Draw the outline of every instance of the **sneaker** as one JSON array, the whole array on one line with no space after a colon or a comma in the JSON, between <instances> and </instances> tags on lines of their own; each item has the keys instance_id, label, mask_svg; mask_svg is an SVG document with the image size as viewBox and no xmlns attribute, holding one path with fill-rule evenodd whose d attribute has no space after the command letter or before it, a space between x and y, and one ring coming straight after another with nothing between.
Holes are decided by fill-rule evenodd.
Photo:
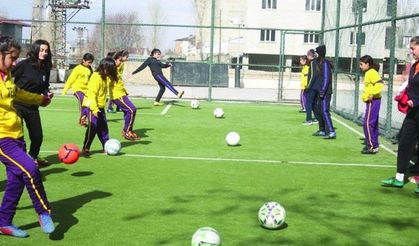
<instances>
[{"instance_id":1,"label":"sneaker","mask_svg":"<svg viewBox=\"0 0 419 246\"><path fill-rule=\"evenodd\" d=\"M125 139L133 141L140 140L140 137L133 131L127 131L129 132L122 131L121 133L121 137L122 135Z\"/></svg>"},{"instance_id":2,"label":"sneaker","mask_svg":"<svg viewBox=\"0 0 419 246\"><path fill-rule=\"evenodd\" d=\"M410 183L411 182L419 185L419 176L412 176L410 177L409 178Z\"/></svg>"},{"instance_id":3,"label":"sneaker","mask_svg":"<svg viewBox=\"0 0 419 246\"><path fill-rule=\"evenodd\" d=\"M382 180L382 186L387 187L403 188L404 184L404 182L402 181L396 180L395 177L393 177L386 179Z\"/></svg>"},{"instance_id":4,"label":"sneaker","mask_svg":"<svg viewBox=\"0 0 419 246\"><path fill-rule=\"evenodd\" d=\"M184 93L184 91L179 91L181 92L178 92L177 96L178 98L182 98L182 97Z\"/></svg>"},{"instance_id":5,"label":"sneaker","mask_svg":"<svg viewBox=\"0 0 419 246\"><path fill-rule=\"evenodd\" d=\"M6 226L0 227L0 235L8 235L21 238L24 238L29 236L26 231L22 230L19 228L13 225L9 225L11 226Z\"/></svg>"},{"instance_id":6,"label":"sneaker","mask_svg":"<svg viewBox=\"0 0 419 246\"><path fill-rule=\"evenodd\" d=\"M318 120L317 119L313 119L312 122L314 124L318 124Z\"/></svg>"},{"instance_id":7,"label":"sneaker","mask_svg":"<svg viewBox=\"0 0 419 246\"><path fill-rule=\"evenodd\" d=\"M365 148L360 152L363 154L377 154L378 152L378 148L371 148L373 149L369 148Z\"/></svg>"},{"instance_id":8,"label":"sneaker","mask_svg":"<svg viewBox=\"0 0 419 246\"><path fill-rule=\"evenodd\" d=\"M86 126L84 127L88 126L88 122L87 117L88 116L84 115L80 117L79 121L79 125L82 126Z\"/></svg>"},{"instance_id":9,"label":"sneaker","mask_svg":"<svg viewBox=\"0 0 419 246\"><path fill-rule=\"evenodd\" d=\"M110 113L115 113L117 112L112 109L107 109L107 112Z\"/></svg>"},{"instance_id":10,"label":"sneaker","mask_svg":"<svg viewBox=\"0 0 419 246\"><path fill-rule=\"evenodd\" d=\"M51 165L48 160L44 159L40 157L37 157L35 161L39 167L46 167L50 165Z\"/></svg>"},{"instance_id":11,"label":"sneaker","mask_svg":"<svg viewBox=\"0 0 419 246\"><path fill-rule=\"evenodd\" d=\"M301 124L306 125L312 125L313 123L313 121L312 121L308 120L310 121L305 121Z\"/></svg>"},{"instance_id":12,"label":"sneaker","mask_svg":"<svg viewBox=\"0 0 419 246\"><path fill-rule=\"evenodd\" d=\"M304 109L300 109L299 112L301 113L305 113L307 111Z\"/></svg>"},{"instance_id":13,"label":"sneaker","mask_svg":"<svg viewBox=\"0 0 419 246\"><path fill-rule=\"evenodd\" d=\"M155 101L153 105L156 106L162 106L165 104Z\"/></svg>"},{"instance_id":14,"label":"sneaker","mask_svg":"<svg viewBox=\"0 0 419 246\"><path fill-rule=\"evenodd\" d=\"M329 140L330 139L336 139L336 133L334 132L330 132L330 133L326 135L323 139Z\"/></svg>"},{"instance_id":15,"label":"sneaker","mask_svg":"<svg viewBox=\"0 0 419 246\"><path fill-rule=\"evenodd\" d=\"M89 149L85 148L82 150L82 154L85 156L90 156L90 154L91 154Z\"/></svg>"},{"instance_id":16,"label":"sneaker","mask_svg":"<svg viewBox=\"0 0 419 246\"><path fill-rule=\"evenodd\" d=\"M39 220L38 220L42 230L44 233L48 234L52 233L55 229L55 227L53 223L52 219L50 215L45 213L46 214L43 214L39 215Z\"/></svg>"},{"instance_id":17,"label":"sneaker","mask_svg":"<svg viewBox=\"0 0 419 246\"><path fill-rule=\"evenodd\" d=\"M133 131L129 131L129 135L135 140L140 140L141 138Z\"/></svg>"},{"instance_id":18,"label":"sneaker","mask_svg":"<svg viewBox=\"0 0 419 246\"><path fill-rule=\"evenodd\" d=\"M326 136L326 133L323 131L318 130L317 132L316 130L316 132L311 135L313 136Z\"/></svg>"}]
</instances>

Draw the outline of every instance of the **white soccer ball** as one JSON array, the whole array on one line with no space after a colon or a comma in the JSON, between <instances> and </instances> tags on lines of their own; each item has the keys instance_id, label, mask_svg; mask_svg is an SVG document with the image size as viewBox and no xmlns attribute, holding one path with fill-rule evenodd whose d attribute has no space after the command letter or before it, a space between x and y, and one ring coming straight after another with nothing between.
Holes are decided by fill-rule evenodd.
<instances>
[{"instance_id":1,"label":"white soccer ball","mask_svg":"<svg viewBox=\"0 0 419 246\"><path fill-rule=\"evenodd\" d=\"M280 227L285 221L286 216L286 212L284 208L279 203L275 202L267 202L260 208L258 214L258 218L262 226L268 229L276 229Z\"/></svg>"},{"instance_id":2,"label":"white soccer ball","mask_svg":"<svg viewBox=\"0 0 419 246\"><path fill-rule=\"evenodd\" d=\"M218 232L214 229L210 227L204 227L200 228L193 234L192 239L191 246L202 246L206 245L211 246L217 246L221 245L221 239Z\"/></svg>"},{"instance_id":3,"label":"white soccer ball","mask_svg":"<svg viewBox=\"0 0 419 246\"><path fill-rule=\"evenodd\" d=\"M197 100L191 100L191 103L190 104L192 109L198 109L200 105L199 101Z\"/></svg>"},{"instance_id":4,"label":"white soccer ball","mask_svg":"<svg viewBox=\"0 0 419 246\"><path fill-rule=\"evenodd\" d=\"M226 136L226 140L227 144L231 146L235 146L238 145L238 144L240 140L240 135L236 132L229 132Z\"/></svg>"},{"instance_id":5,"label":"white soccer ball","mask_svg":"<svg viewBox=\"0 0 419 246\"><path fill-rule=\"evenodd\" d=\"M222 108L216 108L213 113L214 117L218 118L222 118L224 116L224 112Z\"/></svg>"},{"instance_id":6,"label":"white soccer ball","mask_svg":"<svg viewBox=\"0 0 419 246\"><path fill-rule=\"evenodd\" d=\"M116 139L109 139L105 144L104 148L106 153L109 155L114 155L118 154L121 148L121 143Z\"/></svg>"}]
</instances>

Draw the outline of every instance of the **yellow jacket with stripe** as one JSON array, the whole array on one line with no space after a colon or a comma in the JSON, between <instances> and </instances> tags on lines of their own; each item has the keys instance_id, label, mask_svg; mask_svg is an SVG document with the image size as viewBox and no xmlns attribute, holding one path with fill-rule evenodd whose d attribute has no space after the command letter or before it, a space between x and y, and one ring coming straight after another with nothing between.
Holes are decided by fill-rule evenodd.
<instances>
[{"instance_id":1,"label":"yellow jacket with stripe","mask_svg":"<svg viewBox=\"0 0 419 246\"><path fill-rule=\"evenodd\" d=\"M375 69L371 68L365 72L364 83L364 91L361 97L363 102L367 102L370 95L371 95L373 99L380 99L381 97L381 92L383 88L384 85L382 80L379 74Z\"/></svg>"},{"instance_id":2,"label":"yellow jacket with stripe","mask_svg":"<svg viewBox=\"0 0 419 246\"><path fill-rule=\"evenodd\" d=\"M83 106L89 107L91 111L95 114L105 107L106 103L106 99L108 88L107 88L110 81L109 76L108 78L107 76L105 80L103 80L98 72L94 72L90 78L89 80L88 87L86 94L86 96L83 102Z\"/></svg>"},{"instance_id":3,"label":"yellow jacket with stripe","mask_svg":"<svg viewBox=\"0 0 419 246\"><path fill-rule=\"evenodd\" d=\"M124 64L122 62L117 68L118 77L118 81L114 82L110 81L109 86L109 95L111 100L117 99L122 97L128 95L127 91L124 86L124 84L122 78L124 68Z\"/></svg>"},{"instance_id":4,"label":"yellow jacket with stripe","mask_svg":"<svg viewBox=\"0 0 419 246\"><path fill-rule=\"evenodd\" d=\"M307 88L308 80L309 66L307 65L303 65L301 72L301 81L300 86L301 84L301 89L304 90Z\"/></svg>"},{"instance_id":5,"label":"yellow jacket with stripe","mask_svg":"<svg viewBox=\"0 0 419 246\"><path fill-rule=\"evenodd\" d=\"M86 93L89 79L92 73L91 69L81 64L78 64L73 70L67 80L63 89L62 94L63 95L67 94L67 92L70 88L70 86L73 93L80 91L84 93Z\"/></svg>"},{"instance_id":6,"label":"yellow jacket with stripe","mask_svg":"<svg viewBox=\"0 0 419 246\"><path fill-rule=\"evenodd\" d=\"M10 72L3 78L0 76L1 85L0 86L0 138L10 138L17 139L23 137L22 119L18 115L13 105L13 101L17 101L25 103L31 105L39 105L42 103L43 97L42 95L35 94L18 88L14 83L11 76Z\"/></svg>"}]
</instances>

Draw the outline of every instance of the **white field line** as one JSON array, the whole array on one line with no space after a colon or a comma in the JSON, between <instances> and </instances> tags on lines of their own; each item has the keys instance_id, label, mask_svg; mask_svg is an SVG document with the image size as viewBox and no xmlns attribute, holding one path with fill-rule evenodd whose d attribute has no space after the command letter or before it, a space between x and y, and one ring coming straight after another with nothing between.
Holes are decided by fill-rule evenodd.
<instances>
[{"instance_id":1,"label":"white field line","mask_svg":"<svg viewBox=\"0 0 419 246\"><path fill-rule=\"evenodd\" d=\"M361 137L364 137L364 134L358 131L342 121L334 117L331 118L336 121L342 125L347 128L351 131L355 133ZM395 156L397 156L397 153L392 150L386 146L382 144L380 144L380 148L381 148L385 150L391 154Z\"/></svg>"},{"instance_id":2,"label":"white field line","mask_svg":"<svg viewBox=\"0 0 419 246\"><path fill-rule=\"evenodd\" d=\"M318 162L292 161L292 160L287 161L273 160L249 159L225 158L198 157L178 156L149 155L135 154L124 154L119 157L129 157L142 158L165 159L185 160L204 161L213 161L228 162L251 163L277 164L288 164L307 165L330 166L339 166L362 167L387 168L394 168L394 165L367 164L365 163L340 163ZM57 153L57 151L40 151L47 153Z\"/></svg>"},{"instance_id":3,"label":"white field line","mask_svg":"<svg viewBox=\"0 0 419 246\"><path fill-rule=\"evenodd\" d=\"M159 114L164 115L168 112L172 105L170 102L162 111L162 112Z\"/></svg>"}]
</instances>

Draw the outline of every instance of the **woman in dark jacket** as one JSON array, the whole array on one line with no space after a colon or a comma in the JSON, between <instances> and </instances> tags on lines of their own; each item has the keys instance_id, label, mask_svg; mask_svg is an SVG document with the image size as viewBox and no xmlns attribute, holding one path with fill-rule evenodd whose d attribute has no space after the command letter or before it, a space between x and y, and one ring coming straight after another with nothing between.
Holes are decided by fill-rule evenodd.
<instances>
[{"instance_id":1,"label":"woman in dark jacket","mask_svg":"<svg viewBox=\"0 0 419 246\"><path fill-rule=\"evenodd\" d=\"M171 66L170 62L165 64L160 61L161 55L161 51L158 49L152 49L150 56L142 65L132 72L131 76L141 71L148 66L150 69L155 80L158 82L160 89L154 103L154 106L159 106L164 105L160 101L165 91L166 87L174 94L179 98L183 97L184 91L177 91L172 85L165 77L162 72L162 68L167 68Z\"/></svg>"},{"instance_id":2,"label":"woman in dark jacket","mask_svg":"<svg viewBox=\"0 0 419 246\"><path fill-rule=\"evenodd\" d=\"M49 96L51 98L53 94L49 90L50 70L52 66L50 44L45 40L36 40L31 46L31 48L27 55L27 59L20 62L13 68L12 75L15 79L15 83L17 87L33 93L45 95ZM43 134L40 116L38 106L23 104L25 103L15 102L14 106L26 125L31 142L30 144L29 155L37 162L39 166L45 166L49 164L48 161L39 157L40 148L43 140Z\"/></svg>"}]
</instances>

